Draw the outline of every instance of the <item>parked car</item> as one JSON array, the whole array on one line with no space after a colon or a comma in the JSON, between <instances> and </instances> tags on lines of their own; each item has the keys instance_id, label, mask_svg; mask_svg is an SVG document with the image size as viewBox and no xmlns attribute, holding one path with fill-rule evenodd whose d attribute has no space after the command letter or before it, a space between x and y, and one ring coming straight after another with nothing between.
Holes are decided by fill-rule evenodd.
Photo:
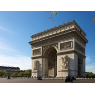
<instances>
[{"instance_id":1,"label":"parked car","mask_svg":"<svg viewBox=\"0 0 95 95\"><path fill-rule=\"evenodd\" d=\"M71 78L74 80L76 80L76 78L74 77Z\"/></svg>"},{"instance_id":2,"label":"parked car","mask_svg":"<svg viewBox=\"0 0 95 95\"><path fill-rule=\"evenodd\" d=\"M71 76L67 76L65 80L65 82L73 82L73 78Z\"/></svg>"},{"instance_id":3,"label":"parked car","mask_svg":"<svg viewBox=\"0 0 95 95\"><path fill-rule=\"evenodd\" d=\"M40 76L36 78L38 79L36 80L42 80L42 77Z\"/></svg>"}]
</instances>

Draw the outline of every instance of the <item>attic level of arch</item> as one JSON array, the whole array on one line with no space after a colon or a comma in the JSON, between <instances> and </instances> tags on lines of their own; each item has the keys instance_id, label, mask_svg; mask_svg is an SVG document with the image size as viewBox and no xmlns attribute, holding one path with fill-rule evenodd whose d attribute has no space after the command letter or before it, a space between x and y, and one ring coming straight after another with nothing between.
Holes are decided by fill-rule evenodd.
<instances>
[{"instance_id":1,"label":"attic level of arch","mask_svg":"<svg viewBox=\"0 0 95 95\"><path fill-rule=\"evenodd\" d=\"M79 31L77 32L81 34L81 37L82 35L85 39L86 34L85 33L79 26L75 21L70 21L72 22L69 22L65 24L63 24L53 28L47 30L39 33L31 36L32 40L32 42L40 39L41 41L41 39L46 37L53 36L57 35L61 33L65 33L69 31L66 30L74 30Z\"/></svg>"},{"instance_id":2,"label":"attic level of arch","mask_svg":"<svg viewBox=\"0 0 95 95\"><path fill-rule=\"evenodd\" d=\"M83 32L79 32L77 28L73 28L71 29L65 30L64 32L60 32L54 33L52 34L52 31L48 33L50 33L53 35L48 35L43 37L44 38L40 38L35 40L32 39L31 43L30 41L29 44L33 46L35 44L37 44L42 43L43 44L46 40L50 39L49 40L55 39L53 38L60 39L61 36L63 40L65 36L66 39L66 36L65 35L69 36L70 38L71 36L76 38L77 39L82 42L87 43L89 41L81 34L79 34ZM54 30L54 32L55 32L55 31ZM44 35L44 34L43 33L43 35ZM79 39L80 39L81 40L79 40ZM50 43L50 42L49 41L49 43Z\"/></svg>"}]
</instances>

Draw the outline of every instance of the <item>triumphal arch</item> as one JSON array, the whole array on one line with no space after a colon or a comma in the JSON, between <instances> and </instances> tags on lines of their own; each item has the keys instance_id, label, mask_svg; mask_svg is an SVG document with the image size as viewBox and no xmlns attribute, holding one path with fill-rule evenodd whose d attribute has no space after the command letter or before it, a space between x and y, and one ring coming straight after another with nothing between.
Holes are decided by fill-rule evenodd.
<instances>
[{"instance_id":1,"label":"triumphal arch","mask_svg":"<svg viewBox=\"0 0 95 95\"><path fill-rule=\"evenodd\" d=\"M85 33L75 21L74 20L66 23L52 28L36 34L31 36L32 40L32 41L28 43L31 45L32 51L32 58L31 56L32 62L32 76L35 77L41 76L44 77L65 77L69 75L72 76L78 77L85 76L85 51L86 43L89 41L86 39L86 35Z\"/></svg>"}]
</instances>

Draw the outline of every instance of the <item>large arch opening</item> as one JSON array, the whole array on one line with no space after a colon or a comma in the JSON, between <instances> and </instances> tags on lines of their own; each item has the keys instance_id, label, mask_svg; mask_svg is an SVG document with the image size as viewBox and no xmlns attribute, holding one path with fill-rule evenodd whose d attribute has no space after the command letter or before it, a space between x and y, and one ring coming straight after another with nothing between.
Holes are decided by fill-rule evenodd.
<instances>
[{"instance_id":1,"label":"large arch opening","mask_svg":"<svg viewBox=\"0 0 95 95\"><path fill-rule=\"evenodd\" d=\"M47 64L45 68L46 68L45 71L45 76L50 77L56 77L57 75L57 52L55 48L53 47L51 47L47 49L45 53L46 60L47 62L46 61Z\"/></svg>"}]
</instances>

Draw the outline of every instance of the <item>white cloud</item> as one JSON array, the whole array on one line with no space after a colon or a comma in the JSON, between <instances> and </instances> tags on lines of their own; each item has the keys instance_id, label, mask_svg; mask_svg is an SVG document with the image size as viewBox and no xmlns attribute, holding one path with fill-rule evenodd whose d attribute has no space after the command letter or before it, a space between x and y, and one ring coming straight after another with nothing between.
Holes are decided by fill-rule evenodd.
<instances>
[{"instance_id":1,"label":"white cloud","mask_svg":"<svg viewBox=\"0 0 95 95\"><path fill-rule=\"evenodd\" d=\"M23 70L30 69L31 69L31 58L26 56L21 55L17 56L12 56L0 55L0 65L3 66L8 66L21 67L19 68Z\"/></svg>"},{"instance_id":2,"label":"white cloud","mask_svg":"<svg viewBox=\"0 0 95 95\"><path fill-rule=\"evenodd\" d=\"M21 35L19 35L15 32L9 30L1 26L0 25L0 30L3 30L1 31L6 32L12 34L19 36Z\"/></svg>"},{"instance_id":3,"label":"white cloud","mask_svg":"<svg viewBox=\"0 0 95 95\"><path fill-rule=\"evenodd\" d=\"M0 50L11 51L15 50L13 49L6 44L4 42L0 41Z\"/></svg>"},{"instance_id":4,"label":"white cloud","mask_svg":"<svg viewBox=\"0 0 95 95\"><path fill-rule=\"evenodd\" d=\"M0 38L0 65L3 66L1 65L5 66L9 66L20 67L20 69L25 70L23 69L27 70L25 69L31 69L31 58L27 56L23 55L18 51L13 48L12 47L6 39Z\"/></svg>"},{"instance_id":5,"label":"white cloud","mask_svg":"<svg viewBox=\"0 0 95 95\"><path fill-rule=\"evenodd\" d=\"M91 72L95 73L95 62L94 64L95 60L95 56L87 56L86 59L86 63L85 68L86 72Z\"/></svg>"},{"instance_id":6,"label":"white cloud","mask_svg":"<svg viewBox=\"0 0 95 95\"><path fill-rule=\"evenodd\" d=\"M1 37L0 36L0 41L5 42L9 42L9 41Z\"/></svg>"},{"instance_id":7,"label":"white cloud","mask_svg":"<svg viewBox=\"0 0 95 95\"><path fill-rule=\"evenodd\" d=\"M86 62L90 61L91 59L91 58L87 56L86 58Z\"/></svg>"},{"instance_id":8,"label":"white cloud","mask_svg":"<svg viewBox=\"0 0 95 95\"><path fill-rule=\"evenodd\" d=\"M17 52L18 51L13 48L12 47L10 44L10 42L9 42L5 39L4 38L0 38L0 54L6 54L13 53L13 54Z\"/></svg>"},{"instance_id":9,"label":"white cloud","mask_svg":"<svg viewBox=\"0 0 95 95\"><path fill-rule=\"evenodd\" d=\"M91 72L95 73L95 63L90 64L86 65L86 72Z\"/></svg>"},{"instance_id":10,"label":"white cloud","mask_svg":"<svg viewBox=\"0 0 95 95\"><path fill-rule=\"evenodd\" d=\"M14 33L9 30L1 26L0 25L0 30L1 30L5 31L9 33Z\"/></svg>"}]
</instances>

